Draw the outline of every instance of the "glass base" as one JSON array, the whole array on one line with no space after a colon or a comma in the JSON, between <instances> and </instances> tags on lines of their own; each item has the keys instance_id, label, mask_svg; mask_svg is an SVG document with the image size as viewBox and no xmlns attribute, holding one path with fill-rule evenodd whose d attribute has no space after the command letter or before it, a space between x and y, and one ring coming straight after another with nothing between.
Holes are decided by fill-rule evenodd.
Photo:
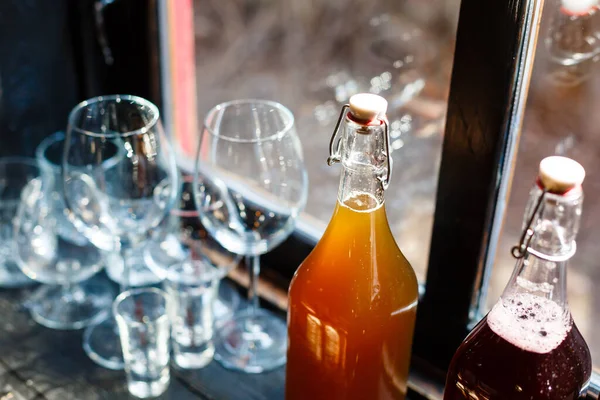
<instances>
[{"instance_id":1,"label":"glass base","mask_svg":"<svg viewBox=\"0 0 600 400\"><path fill-rule=\"evenodd\" d=\"M88 356L96 363L103 367L113 370L122 370L124 367L124 363L121 345L115 318L110 313L109 317L97 324L89 326L84 332L83 343L83 347Z\"/></svg>"},{"instance_id":2,"label":"glass base","mask_svg":"<svg viewBox=\"0 0 600 400\"><path fill-rule=\"evenodd\" d=\"M209 342L204 347L204 351L186 351L183 349L179 349L177 345L173 343L173 361L175 365L182 369L200 369L212 362L214 355L214 346Z\"/></svg>"},{"instance_id":3,"label":"glass base","mask_svg":"<svg viewBox=\"0 0 600 400\"><path fill-rule=\"evenodd\" d=\"M284 365L286 360L287 342L287 328L285 322L265 311L266 310L246 310L238 314L234 318L223 325L217 332L214 340L215 350L214 358L226 368L251 373L259 373L271 370Z\"/></svg>"},{"instance_id":4,"label":"glass base","mask_svg":"<svg viewBox=\"0 0 600 400\"><path fill-rule=\"evenodd\" d=\"M129 277L130 282L127 284L124 279L123 272L123 261L119 254L113 253L107 255L106 268L107 274L111 280L122 286L133 287L150 286L159 283L163 280L159 277L151 270L148 267L144 259L143 251L135 249L128 257L127 262L130 269L129 273L130 279Z\"/></svg>"},{"instance_id":5,"label":"glass base","mask_svg":"<svg viewBox=\"0 0 600 400\"><path fill-rule=\"evenodd\" d=\"M129 393L135 397L144 399L149 398L154 398L159 396L164 393L167 389L169 385L170 380L170 376L168 375L159 380L153 381L143 381L133 380L128 382L128 387Z\"/></svg>"},{"instance_id":6,"label":"glass base","mask_svg":"<svg viewBox=\"0 0 600 400\"><path fill-rule=\"evenodd\" d=\"M45 285L36 290L31 300L28 304L33 319L40 324L52 329L80 329L99 321L108 316L115 294L109 282L95 278L69 287L64 287L56 285Z\"/></svg>"},{"instance_id":7,"label":"glass base","mask_svg":"<svg viewBox=\"0 0 600 400\"><path fill-rule=\"evenodd\" d=\"M0 288L19 288L29 286L38 283L28 277L20 270L15 262L8 260L0 263Z\"/></svg>"}]
</instances>

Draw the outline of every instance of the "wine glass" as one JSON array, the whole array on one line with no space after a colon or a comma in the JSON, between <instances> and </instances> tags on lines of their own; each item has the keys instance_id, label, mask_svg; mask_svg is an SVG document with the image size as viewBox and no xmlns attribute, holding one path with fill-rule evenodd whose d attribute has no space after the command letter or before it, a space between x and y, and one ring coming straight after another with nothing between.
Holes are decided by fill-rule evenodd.
<instances>
[{"instance_id":1,"label":"wine glass","mask_svg":"<svg viewBox=\"0 0 600 400\"><path fill-rule=\"evenodd\" d=\"M209 235L201 224L199 218L199 214L194 201L193 188L193 176L187 175L182 177L182 187L178 206L172 208L170 214L153 233L155 234L146 243L143 250L145 263L160 279L166 279L167 275L176 273L170 268L185 261L200 261L205 265L220 271L224 277L241 262L241 256L230 252L221 246ZM218 294L213 306L213 315L217 325L230 319L239 305L240 301L238 292L225 282L220 279L216 285Z\"/></svg>"},{"instance_id":2,"label":"wine glass","mask_svg":"<svg viewBox=\"0 0 600 400\"><path fill-rule=\"evenodd\" d=\"M100 279L89 279L104 266L101 252L88 242L81 244L72 241L60 233L58 215L64 210L53 207L52 187L45 186L49 182L36 177L23 190L15 221L15 255L19 266L24 273L33 280L47 284L39 287L28 301L28 307L34 320L42 325L54 329L80 329L106 316L110 310L114 294L108 281Z\"/></svg>"},{"instance_id":3,"label":"wine glass","mask_svg":"<svg viewBox=\"0 0 600 400\"><path fill-rule=\"evenodd\" d=\"M237 100L217 105L206 116L197 152L194 196L202 223L213 237L229 251L246 256L246 262L250 272L249 307L241 312L217 331L215 340L215 358L226 367L256 374L285 364L287 327L283 321L259 308L257 292L257 284L260 267L259 256L271 250L285 240L293 230L296 218L306 203L308 181L300 142L296 133L293 114L286 108L275 102L260 100Z\"/></svg>"},{"instance_id":4,"label":"wine glass","mask_svg":"<svg viewBox=\"0 0 600 400\"><path fill-rule=\"evenodd\" d=\"M31 181L22 192L21 200L15 221L15 256L22 271L33 280L47 284L37 289L27 303L34 320L47 327L55 329L81 329L108 314L114 294L110 284L104 278L89 279L104 267L103 254L75 229L66 216L62 192L61 162L65 135L59 131L42 141L36 150L36 158L41 170L41 176ZM106 161L107 165L116 162L117 156Z\"/></svg>"},{"instance_id":5,"label":"wine glass","mask_svg":"<svg viewBox=\"0 0 600 400\"><path fill-rule=\"evenodd\" d=\"M34 159L19 157L5 157L0 159L0 287L5 288L18 288L36 283L26 276L19 268L15 257L14 224L20 201L22 191L27 187L32 180L38 179L41 173L38 165Z\"/></svg>"},{"instance_id":6,"label":"wine glass","mask_svg":"<svg viewBox=\"0 0 600 400\"><path fill-rule=\"evenodd\" d=\"M178 199L178 172L173 151L160 121L158 107L146 100L132 95L113 95L98 97L82 102L71 111L66 134L62 169L64 194L69 218L82 233L98 248L110 251L119 251L122 259L127 260L130 252L144 240L149 231L159 225ZM113 369L123 369L123 359L114 318L110 318L88 328L84 333L84 348L90 357L102 366ZM128 287L130 265L126 261L121 282L121 291ZM122 154L116 163L106 166L106 160L114 158L116 154Z\"/></svg>"}]
</instances>

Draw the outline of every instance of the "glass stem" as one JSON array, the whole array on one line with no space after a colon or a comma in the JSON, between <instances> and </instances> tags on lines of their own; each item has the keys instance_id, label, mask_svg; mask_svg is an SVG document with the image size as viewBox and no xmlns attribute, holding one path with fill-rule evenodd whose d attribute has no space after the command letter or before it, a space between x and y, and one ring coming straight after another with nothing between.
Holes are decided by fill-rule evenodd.
<instances>
[{"instance_id":1,"label":"glass stem","mask_svg":"<svg viewBox=\"0 0 600 400\"><path fill-rule=\"evenodd\" d=\"M248 292L249 309L251 310L251 313L255 313L259 308L258 282L260 271L260 259L258 255L254 256L246 256L246 263L249 273L249 279L250 277Z\"/></svg>"},{"instance_id":2,"label":"glass stem","mask_svg":"<svg viewBox=\"0 0 600 400\"><path fill-rule=\"evenodd\" d=\"M131 249L125 247L125 246L121 245L120 248L119 253L123 263L122 279L120 281L120 291L121 293L129 289L131 285L131 269L128 260L129 255Z\"/></svg>"},{"instance_id":3,"label":"glass stem","mask_svg":"<svg viewBox=\"0 0 600 400\"><path fill-rule=\"evenodd\" d=\"M73 301L75 293L73 291L74 287L72 283L73 282L68 281L61 283L61 296L64 303L69 303Z\"/></svg>"}]
</instances>

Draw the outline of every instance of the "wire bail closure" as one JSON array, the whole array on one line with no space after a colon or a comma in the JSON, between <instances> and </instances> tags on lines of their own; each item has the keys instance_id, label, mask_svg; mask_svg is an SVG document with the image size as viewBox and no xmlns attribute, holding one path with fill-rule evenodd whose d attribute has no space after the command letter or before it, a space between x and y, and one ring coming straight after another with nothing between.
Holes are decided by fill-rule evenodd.
<instances>
[{"instance_id":1,"label":"wire bail closure","mask_svg":"<svg viewBox=\"0 0 600 400\"><path fill-rule=\"evenodd\" d=\"M536 216L543 206L543 201L547 192L547 189L543 189L543 190L537 201L536 205L534 209L529 217L527 224L522 234L518 244L511 248L511 252L512 256L517 259L523 258L529 251L529 245L532 239L535 232L532 226L534 220Z\"/></svg>"},{"instance_id":2,"label":"wire bail closure","mask_svg":"<svg viewBox=\"0 0 600 400\"><path fill-rule=\"evenodd\" d=\"M332 165L341 161L341 157L340 150L341 140L338 139L336 143L336 141L343 117L345 113L349 108L349 104L344 104L342 108L335 127L332 136L330 140L329 149L329 156L327 160L328 167Z\"/></svg>"},{"instance_id":3,"label":"wire bail closure","mask_svg":"<svg viewBox=\"0 0 600 400\"><path fill-rule=\"evenodd\" d=\"M338 137L341 124L344 117L350 106L349 104L344 104L342 108L330 140L329 147L329 156L327 159L328 166L332 166L333 164L341 162L341 139ZM382 182L384 190L388 189L391 176L392 167L391 169L389 138L389 128L387 120L384 118L379 120L384 124L384 137L385 149L386 165L387 163L385 177L378 177Z\"/></svg>"},{"instance_id":4,"label":"wire bail closure","mask_svg":"<svg viewBox=\"0 0 600 400\"><path fill-rule=\"evenodd\" d=\"M514 258L519 259L523 258L529 254L541 259L552 262L563 262L573 257L576 252L576 242L572 241L570 250L567 253L559 255L548 255L529 247L535 233L532 225L536 216L542 209L545 196L548 192L547 188L543 190L530 217L529 217L527 225L521 237L518 245L511 248L511 253Z\"/></svg>"}]
</instances>

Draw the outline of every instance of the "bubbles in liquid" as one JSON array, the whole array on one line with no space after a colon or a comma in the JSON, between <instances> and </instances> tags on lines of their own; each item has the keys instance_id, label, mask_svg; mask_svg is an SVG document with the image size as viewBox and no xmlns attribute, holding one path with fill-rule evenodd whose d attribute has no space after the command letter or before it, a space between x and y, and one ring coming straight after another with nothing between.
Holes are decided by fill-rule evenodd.
<instances>
[{"instance_id":1,"label":"bubbles in liquid","mask_svg":"<svg viewBox=\"0 0 600 400\"><path fill-rule=\"evenodd\" d=\"M376 197L369 193L365 193L361 192L353 191L341 203L342 205L351 209L358 212L371 212L377 209L383 205L383 202L378 201Z\"/></svg>"},{"instance_id":2,"label":"bubbles in liquid","mask_svg":"<svg viewBox=\"0 0 600 400\"><path fill-rule=\"evenodd\" d=\"M571 321L568 315L558 304L550 300L529 294L522 293L511 295L500 300L488 315L487 322L492 331L510 343L524 350L542 354L552 351L562 343L571 329Z\"/></svg>"}]
</instances>

